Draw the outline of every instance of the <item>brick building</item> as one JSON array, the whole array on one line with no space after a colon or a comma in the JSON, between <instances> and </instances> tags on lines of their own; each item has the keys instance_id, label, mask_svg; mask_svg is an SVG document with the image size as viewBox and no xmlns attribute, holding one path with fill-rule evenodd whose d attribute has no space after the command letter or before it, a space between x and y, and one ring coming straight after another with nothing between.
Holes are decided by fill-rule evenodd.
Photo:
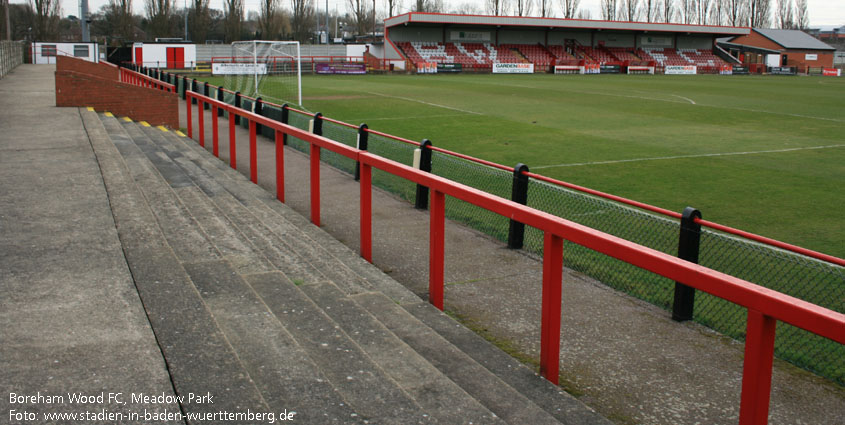
<instances>
[{"instance_id":1,"label":"brick building","mask_svg":"<svg viewBox=\"0 0 845 425\"><path fill-rule=\"evenodd\" d=\"M800 30L764 29L753 28L749 34L734 37L729 40L731 46L748 46L752 52L756 48L779 53L781 57L779 67L796 67L799 72L805 72L809 67L816 68L823 67L832 69L835 49Z\"/></svg>"}]
</instances>

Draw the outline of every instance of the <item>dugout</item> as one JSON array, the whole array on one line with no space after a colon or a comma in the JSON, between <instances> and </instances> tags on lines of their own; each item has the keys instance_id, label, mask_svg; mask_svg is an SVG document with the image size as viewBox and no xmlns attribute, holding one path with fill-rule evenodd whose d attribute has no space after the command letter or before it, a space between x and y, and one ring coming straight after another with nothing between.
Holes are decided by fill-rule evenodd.
<instances>
[{"instance_id":1,"label":"dugout","mask_svg":"<svg viewBox=\"0 0 845 425\"><path fill-rule=\"evenodd\" d=\"M656 62L659 67L678 65L696 65L716 67L726 63L739 63L715 45L717 38L742 36L750 33L750 28L717 26L634 22L618 22L572 19L466 15L411 12L385 19L385 60L405 60L412 64L417 61L442 63L451 60L471 68L492 68L492 63L534 63L535 72L551 72L554 65L564 62L584 62L603 65L614 64L623 65L628 62Z\"/></svg>"}]
</instances>

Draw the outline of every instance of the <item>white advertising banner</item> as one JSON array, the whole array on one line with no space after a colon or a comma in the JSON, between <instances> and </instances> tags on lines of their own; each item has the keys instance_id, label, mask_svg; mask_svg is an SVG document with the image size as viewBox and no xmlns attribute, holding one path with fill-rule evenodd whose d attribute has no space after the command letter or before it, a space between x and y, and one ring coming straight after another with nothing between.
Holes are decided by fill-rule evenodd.
<instances>
[{"instance_id":1,"label":"white advertising banner","mask_svg":"<svg viewBox=\"0 0 845 425\"><path fill-rule=\"evenodd\" d=\"M809 61L812 60L818 60L818 55L816 54L805 54L805 60Z\"/></svg>"},{"instance_id":2,"label":"white advertising banner","mask_svg":"<svg viewBox=\"0 0 845 425\"><path fill-rule=\"evenodd\" d=\"M492 73L534 73L534 63L493 63Z\"/></svg>"},{"instance_id":3,"label":"white advertising banner","mask_svg":"<svg viewBox=\"0 0 845 425\"><path fill-rule=\"evenodd\" d=\"M267 74L267 69L266 64L238 63L212 63L212 75L251 75L258 74L263 75Z\"/></svg>"},{"instance_id":4,"label":"white advertising banner","mask_svg":"<svg viewBox=\"0 0 845 425\"><path fill-rule=\"evenodd\" d=\"M697 67L690 65L683 66L666 66L664 72L668 75L695 75L697 72Z\"/></svg>"}]
</instances>

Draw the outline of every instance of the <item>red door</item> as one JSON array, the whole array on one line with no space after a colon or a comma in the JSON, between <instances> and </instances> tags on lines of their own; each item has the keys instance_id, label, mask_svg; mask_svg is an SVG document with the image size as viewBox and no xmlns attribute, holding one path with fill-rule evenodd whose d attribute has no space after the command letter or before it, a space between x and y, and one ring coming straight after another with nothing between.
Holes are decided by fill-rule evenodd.
<instances>
[{"instance_id":1,"label":"red door","mask_svg":"<svg viewBox=\"0 0 845 425\"><path fill-rule=\"evenodd\" d=\"M135 50L135 64L138 65L143 65L143 48L141 47L136 47Z\"/></svg>"},{"instance_id":2,"label":"red door","mask_svg":"<svg viewBox=\"0 0 845 425\"><path fill-rule=\"evenodd\" d=\"M167 67L171 69L178 68L184 68L184 47L167 47Z\"/></svg>"}]
</instances>

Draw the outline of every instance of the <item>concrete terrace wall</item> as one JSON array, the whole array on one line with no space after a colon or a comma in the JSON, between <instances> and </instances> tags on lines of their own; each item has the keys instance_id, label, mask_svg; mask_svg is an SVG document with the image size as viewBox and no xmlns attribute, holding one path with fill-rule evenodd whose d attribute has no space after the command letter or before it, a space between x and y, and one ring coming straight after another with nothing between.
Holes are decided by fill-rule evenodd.
<instances>
[{"instance_id":1,"label":"concrete terrace wall","mask_svg":"<svg viewBox=\"0 0 845 425\"><path fill-rule=\"evenodd\" d=\"M142 120L154 125L163 125L172 128L179 128L178 115L178 98L176 94L119 82L119 68L104 64L94 64L82 60L66 57L58 57L55 79L56 89L56 107L92 107L98 111L108 111L121 116L127 116L135 120Z\"/></svg>"}]
</instances>

